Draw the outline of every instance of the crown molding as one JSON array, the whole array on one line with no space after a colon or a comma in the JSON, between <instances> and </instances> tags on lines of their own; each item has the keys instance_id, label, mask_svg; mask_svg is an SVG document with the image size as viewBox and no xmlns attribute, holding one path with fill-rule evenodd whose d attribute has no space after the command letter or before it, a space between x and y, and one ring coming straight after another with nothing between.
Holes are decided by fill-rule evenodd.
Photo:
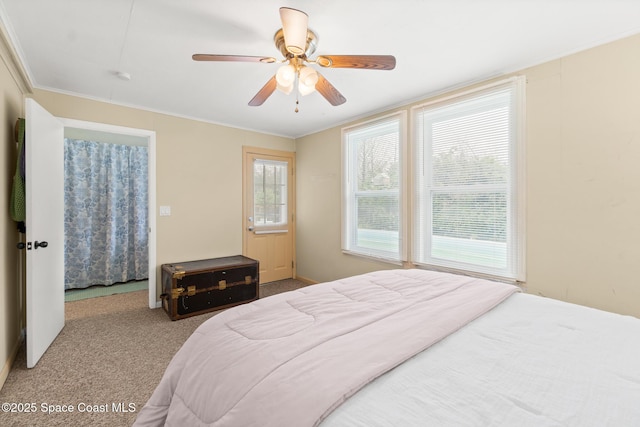
<instances>
[{"instance_id":1,"label":"crown molding","mask_svg":"<svg viewBox=\"0 0 640 427\"><path fill-rule=\"evenodd\" d=\"M25 95L33 93L33 86L29 77L12 43L3 21L0 18L0 56L21 92Z\"/></svg>"}]
</instances>

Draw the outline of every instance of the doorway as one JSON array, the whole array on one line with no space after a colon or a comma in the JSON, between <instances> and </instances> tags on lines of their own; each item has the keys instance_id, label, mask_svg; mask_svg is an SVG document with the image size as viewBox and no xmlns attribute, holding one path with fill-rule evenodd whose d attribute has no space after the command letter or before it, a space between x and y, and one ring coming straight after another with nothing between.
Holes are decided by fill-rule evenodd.
<instances>
[{"instance_id":1,"label":"doorway","mask_svg":"<svg viewBox=\"0 0 640 427\"><path fill-rule=\"evenodd\" d=\"M156 308L160 306L156 296L156 287L155 220L155 132L141 129L129 128L92 122L87 122L69 119L61 119L64 126L64 134L65 138L84 140L123 145L147 146L148 160L148 274L148 303L150 308Z\"/></svg>"},{"instance_id":2,"label":"doorway","mask_svg":"<svg viewBox=\"0 0 640 427\"><path fill-rule=\"evenodd\" d=\"M295 153L243 146L243 255L259 261L259 271L260 284L295 277Z\"/></svg>"},{"instance_id":3,"label":"doorway","mask_svg":"<svg viewBox=\"0 0 640 427\"><path fill-rule=\"evenodd\" d=\"M94 130L120 134L146 137L148 142L149 178L148 205L155 211L155 132L151 131L86 122L55 117L31 98L25 98L25 206L26 210L25 225L25 292L26 314L26 368L33 368L65 326L64 286L64 127ZM148 302L152 309L161 306L156 299L155 269L156 257L155 212L149 215L149 283Z\"/></svg>"}]
</instances>

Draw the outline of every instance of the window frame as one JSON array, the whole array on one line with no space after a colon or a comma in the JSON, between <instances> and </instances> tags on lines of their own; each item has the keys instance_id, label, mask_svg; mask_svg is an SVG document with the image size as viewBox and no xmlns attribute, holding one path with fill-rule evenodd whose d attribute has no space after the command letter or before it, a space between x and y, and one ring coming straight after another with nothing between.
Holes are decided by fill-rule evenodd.
<instances>
[{"instance_id":1,"label":"window frame","mask_svg":"<svg viewBox=\"0 0 640 427\"><path fill-rule=\"evenodd\" d=\"M512 281L525 281L526 270L525 265L525 191L525 86L526 80L524 76L518 76L505 79L467 91L411 107L412 136L411 140L412 166L412 192L410 198L413 207L410 237L412 241L411 262L416 265L443 270L490 277ZM423 166L421 164L424 160L418 156L419 151L417 146L420 142L418 135L418 127L421 120L417 117L427 108L437 108L453 105L459 102L468 101L491 92L505 89L510 87L513 95L512 116L516 123L511 123L511 137L516 140L510 142L509 149L510 164L508 190L507 208L511 213L507 218L507 250L512 263L504 269L479 268L475 265L449 261L437 262L432 258L426 261L417 259L417 245L422 241L418 233L423 227L418 223L419 219L415 211L419 202L419 181L418 174ZM428 229L429 235L425 237L428 246L431 245L431 229ZM430 207L426 217L433 215Z\"/></svg>"},{"instance_id":2,"label":"window frame","mask_svg":"<svg viewBox=\"0 0 640 427\"><path fill-rule=\"evenodd\" d=\"M343 128L341 133L342 149L342 180L341 191L342 195L341 238L341 247L343 253L395 264L400 264L408 259L407 231L408 227L407 206L407 180L408 174L406 170L407 164L407 111L401 111L386 115L351 126ZM396 121L399 134L398 146L399 164L397 197L398 195L399 223L398 253L357 246L356 234L358 230L357 223L357 199L364 197L388 196L397 192L395 190L363 191L354 190L351 172L353 169L351 161L357 161L357 155L354 147L350 146L348 139L351 132L361 131L384 123Z\"/></svg>"}]
</instances>

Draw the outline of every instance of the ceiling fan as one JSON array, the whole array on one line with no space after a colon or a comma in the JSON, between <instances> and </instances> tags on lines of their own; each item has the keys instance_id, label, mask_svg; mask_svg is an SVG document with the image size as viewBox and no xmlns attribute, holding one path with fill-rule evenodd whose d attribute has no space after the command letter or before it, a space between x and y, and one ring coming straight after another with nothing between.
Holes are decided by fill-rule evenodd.
<instances>
[{"instance_id":1,"label":"ceiling fan","mask_svg":"<svg viewBox=\"0 0 640 427\"><path fill-rule=\"evenodd\" d=\"M191 57L196 61L283 63L275 75L263 86L249 103L250 106L261 106L276 89L288 94L297 86L299 94L303 96L316 90L333 106L340 105L347 101L344 96L316 70L306 64L313 64L328 68L354 68L378 70L391 70L395 68L396 61L394 56L388 55L321 55L313 59L309 58L316 51L318 36L308 28L308 15L300 10L284 7L279 8L282 27L274 34L274 41L277 48L285 58L281 60L271 57L234 55L200 54L195 54Z\"/></svg>"}]
</instances>

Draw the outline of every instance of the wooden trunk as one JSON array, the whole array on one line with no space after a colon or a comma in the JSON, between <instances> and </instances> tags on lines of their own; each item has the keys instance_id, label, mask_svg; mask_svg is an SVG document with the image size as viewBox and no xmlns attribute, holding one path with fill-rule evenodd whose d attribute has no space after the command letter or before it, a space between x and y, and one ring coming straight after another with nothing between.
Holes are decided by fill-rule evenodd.
<instances>
[{"instance_id":1,"label":"wooden trunk","mask_svg":"<svg viewBox=\"0 0 640 427\"><path fill-rule=\"evenodd\" d=\"M162 265L162 306L172 320L176 320L225 308L252 301L258 299L259 270L258 261L239 255L234 256Z\"/></svg>"}]
</instances>

